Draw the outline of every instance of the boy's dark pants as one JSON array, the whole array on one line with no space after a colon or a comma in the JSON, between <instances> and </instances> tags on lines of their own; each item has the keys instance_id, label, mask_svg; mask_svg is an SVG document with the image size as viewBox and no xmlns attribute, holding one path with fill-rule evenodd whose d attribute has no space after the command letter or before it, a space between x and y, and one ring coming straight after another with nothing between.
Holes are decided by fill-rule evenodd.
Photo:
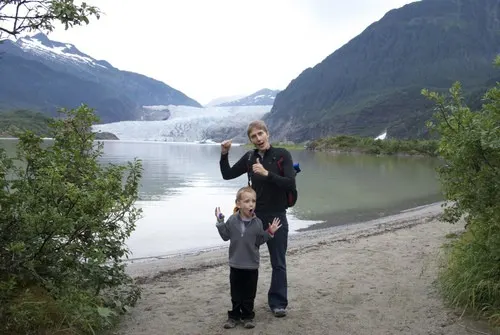
<instances>
[{"instance_id":1,"label":"boy's dark pants","mask_svg":"<svg viewBox=\"0 0 500 335\"><path fill-rule=\"evenodd\" d=\"M260 218L263 223L263 228L266 229L275 217L279 217L281 226L276 232L273 238L268 240L267 244L269 252L272 270L271 284L268 293L268 304L271 310L278 308L286 309L288 305L287 294L286 252L287 248L289 226L287 221L286 212L276 213L261 213L259 212L255 214Z\"/></svg>"},{"instance_id":2,"label":"boy's dark pants","mask_svg":"<svg viewBox=\"0 0 500 335\"><path fill-rule=\"evenodd\" d=\"M243 269L239 269L231 267L230 270L230 288L232 304L232 310L228 312L228 317L235 320L243 319L244 320L252 319L255 317L254 306L254 302L256 295L258 276L258 269L253 270Z\"/></svg>"}]
</instances>

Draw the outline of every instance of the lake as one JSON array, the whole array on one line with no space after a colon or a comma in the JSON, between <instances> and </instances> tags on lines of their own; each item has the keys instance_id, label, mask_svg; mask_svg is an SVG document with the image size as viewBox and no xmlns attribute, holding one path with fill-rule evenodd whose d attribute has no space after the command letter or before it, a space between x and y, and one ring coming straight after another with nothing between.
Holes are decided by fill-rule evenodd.
<instances>
[{"instance_id":1,"label":"lake","mask_svg":"<svg viewBox=\"0 0 500 335\"><path fill-rule=\"evenodd\" d=\"M219 206L226 215L232 212L236 190L247 183L246 175L230 181L224 181L219 173L220 145L181 143L110 141L105 141L102 163L125 163L136 157L143 161L144 170L139 200L137 206L143 208L143 215L128 242L132 253L131 258L139 258L168 255L217 247L226 244L220 238L215 227L214 207ZM367 155L319 153L302 150L291 150L294 162L299 162L302 172L297 175L298 201L295 207L289 209L290 233L295 234L303 230L351 223L391 214L406 209L442 200L435 170L439 163L437 159L422 157L373 156ZM231 148L230 157L231 165L249 149L241 146ZM16 140L0 140L0 145L13 155Z\"/></svg>"}]
</instances>

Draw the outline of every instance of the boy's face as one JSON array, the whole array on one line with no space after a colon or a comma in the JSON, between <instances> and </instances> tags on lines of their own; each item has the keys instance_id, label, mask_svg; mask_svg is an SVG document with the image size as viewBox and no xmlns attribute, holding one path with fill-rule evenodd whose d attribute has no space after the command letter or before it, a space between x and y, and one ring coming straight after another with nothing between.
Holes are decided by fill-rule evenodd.
<instances>
[{"instance_id":1,"label":"boy's face","mask_svg":"<svg viewBox=\"0 0 500 335\"><path fill-rule=\"evenodd\" d=\"M249 133L249 138L256 148L262 151L265 150L269 149L269 137L268 133L261 129L255 128L253 128Z\"/></svg>"},{"instance_id":2,"label":"boy's face","mask_svg":"<svg viewBox=\"0 0 500 335\"><path fill-rule=\"evenodd\" d=\"M256 205L256 198L254 193L247 192L243 192L239 201L238 199L236 203L238 207L239 209L240 207L240 212L246 217L252 217L254 213Z\"/></svg>"}]
</instances>

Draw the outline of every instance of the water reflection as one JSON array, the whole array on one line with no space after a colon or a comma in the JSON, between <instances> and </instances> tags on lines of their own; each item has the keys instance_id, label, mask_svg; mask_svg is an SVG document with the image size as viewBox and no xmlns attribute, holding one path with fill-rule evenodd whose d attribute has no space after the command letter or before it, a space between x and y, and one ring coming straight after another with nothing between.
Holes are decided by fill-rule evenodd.
<instances>
[{"instance_id":1,"label":"water reflection","mask_svg":"<svg viewBox=\"0 0 500 335\"><path fill-rule=\"evenodd\" d=\"M195 249L200 249L223 244L215 228L213 209L218 205L226 213L230 213L233 207L235 194L238 188L247 185L246 175L230 181L222 180L219 168L220 149L218 145L205 145L177 143L106 141L101 163L125 164L135 158L142 159L144 169L140 190L140 200L136 205L143 208L144 217L140 220L128 243L135 257L145 257ZM297 177L299 196L296 206L289 210L290 229L292 234L317 222L328 219L327 224L341 224L365 219L439 200L440 196L439 184L436 179L435 167L439 164L438 160L430 158L374 156L318 153L306 151L292 151L294 162L300 162L302 171ZM248 149L243 147L232 147L229 160L233 165ZM0 145L14 155L16 140L0 141Z\"/></svg>"},{"instance_id":2,"label":"water reflection","mask_svg":"<svg viewBox=\"0 0 500 335\"><path fill-rule=\"evenodd\" d=\"M336 213L346 212L365 211L382 208L397 207L414 201L416 205L428 202L427 199L435 200L440 194L439 182L437 182L435 169L439 164L438 160L420 157L373 156L319 153L304 151L294 151L293 155L295 161L299 161L303 172L297 176L297 184L300 192L299 199L295 213L299 217L313 219L331 217Z\"/></svg>"},{"instance_id":3,"label":"water reflection","mask_svg":"<svg viewBox=\"0 0 500 335\"><path fill-rule=\"evenodd\" d=\"M105 155L102 159L102 163L110 162L123 164L135 158L142 160L144 170L140 195L142 200L157 200L178 195L180 190L186 187L198 188L203 187L221 187L226 188L233 185L242 185L247 181L244 177L229 182L222 180L218 164L220 152L219 146L176 143L134 142L127 143L110 141L105 143Z\"/></svg>"}]
</instances>

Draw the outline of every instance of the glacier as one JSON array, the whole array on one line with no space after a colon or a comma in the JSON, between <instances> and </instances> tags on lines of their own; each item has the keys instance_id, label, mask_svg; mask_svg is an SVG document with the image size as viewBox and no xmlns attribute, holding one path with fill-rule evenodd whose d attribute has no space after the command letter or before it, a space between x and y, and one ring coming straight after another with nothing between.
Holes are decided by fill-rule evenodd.
<instances>
[{"instance_id":1,"label":"glacier","mask_svg":"<svg viewBox=\"0 0 500 335\"><path fill-rule=\"evenodd\" d=\"M138 121L124 121L93 125L93 131L100 132L109 132L114 134L121 140L150 141L177 142L219 142L225 139L232 138L235 142L244 143L248 141L246 135L246 128L251 121L261 118L271 110L272 105L251 106L206 107L202 108L186 106L167 105L169 106L143 106L144 113L156 113L162 115L166 120Z\"/></svg>"}]
</instances>

